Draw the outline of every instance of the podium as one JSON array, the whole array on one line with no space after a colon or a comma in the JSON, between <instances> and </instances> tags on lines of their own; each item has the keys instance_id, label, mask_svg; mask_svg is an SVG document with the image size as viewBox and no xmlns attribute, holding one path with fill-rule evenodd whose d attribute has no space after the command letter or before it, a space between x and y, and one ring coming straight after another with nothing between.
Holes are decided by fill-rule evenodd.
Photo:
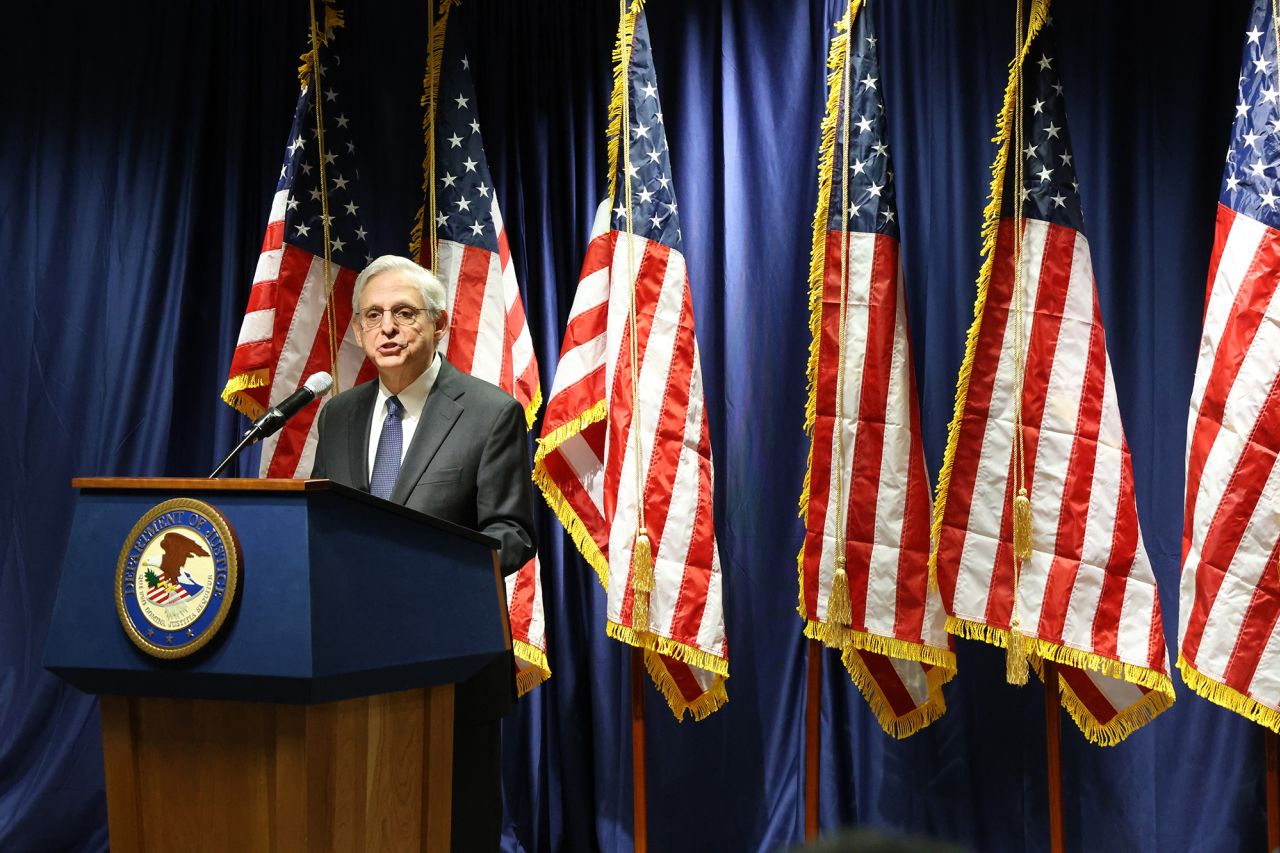
<instances>
[{"instance_id":1,"label":"podium","mask_svg":"<svg viewBox=\"0 0 1280 853\"><path fill-rule=\"evenodd\" d=\"M83 691L100 695L111 846L116 850L449 850L454 687L511 649L503 583L492 538L325 480L220 479L74 479L79 492L44 657L44 666ZM168 499L199 500L224 517L240 549L239 581L226 618L206 644L184 657L165 659L145 650L127 632L118 609L118 566L123 566L140 518Z\"/></svg>"}]
</instances>

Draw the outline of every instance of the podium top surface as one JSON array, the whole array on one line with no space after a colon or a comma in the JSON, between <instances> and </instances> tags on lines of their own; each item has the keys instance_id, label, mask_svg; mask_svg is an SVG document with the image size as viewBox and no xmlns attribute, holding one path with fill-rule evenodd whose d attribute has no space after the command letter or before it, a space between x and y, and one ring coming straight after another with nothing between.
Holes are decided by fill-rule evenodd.
<instances>
[{"instance_id":1,"label":"podium top surface","mask_svg":"<svg viewBox=\"0 0 1280 853\"><path fill-rule=\"evenodd\" d=\"M208 479L204 478L132 477L78 477L72 479L72 486L79 489L98 490L110 490L127 489L131 490L232 491L321 491L330 489L332 485L328 479L243 478Z\"/></svg>"},{"instance_id":2,"label":"podium top surface","mask_svg":"<svg viewBox=\"0 0 1280 853\"><path fill-rule=\"evenodd\" d=\"M245 478L210 479L204 478L144 477L78 477L72 479L71 486L83 491L118 492L156 491L173 493L198 492L304 493L310 495L323 492L331 492L359 502L376 506L380 509L472 541L491 550L496 550L501 546L499 540L484 533L442 518L426 514L327 479Z\"/></svg>"}]
</instances>

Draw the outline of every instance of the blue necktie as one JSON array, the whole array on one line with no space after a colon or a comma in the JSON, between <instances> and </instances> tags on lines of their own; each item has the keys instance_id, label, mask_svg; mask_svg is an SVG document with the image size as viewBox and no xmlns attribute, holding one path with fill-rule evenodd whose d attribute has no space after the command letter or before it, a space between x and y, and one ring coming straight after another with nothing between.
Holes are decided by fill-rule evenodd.
<instances>
[{"instance_id":1,"label":"blue necktie","mask_svg":"<svg viewBox=\"0 0 1280 853\"><path fill-rule=\"evenodd\" d=\"M394 488L401 464L403 440L401 418L403 407L397 397L392 396L387 399L387 414L383 423L370 480L370 493L384 499L389 499Z\"/></svg>"}]
</instances>

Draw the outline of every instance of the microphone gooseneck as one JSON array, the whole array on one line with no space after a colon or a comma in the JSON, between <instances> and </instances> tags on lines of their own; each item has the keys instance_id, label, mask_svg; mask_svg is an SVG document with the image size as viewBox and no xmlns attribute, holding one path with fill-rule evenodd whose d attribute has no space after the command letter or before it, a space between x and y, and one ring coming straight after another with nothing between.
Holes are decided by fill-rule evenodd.
<instances>
[{"instance_id":1,"label":"microphone gooseneck","mask_svg":"<svg viewBox=\"0 0 1280 853\"><path fill-rule=\"evenodd\" d=\"M333 385L333 379L328 372L319 372L309 376L303 386L276 405L267 410L246 432L237 446L222 462L208 478L216 478L239 453L249 446L278 432L288 420L304 408L315 399L328 391Z\"/></svg>"}]
</instances>

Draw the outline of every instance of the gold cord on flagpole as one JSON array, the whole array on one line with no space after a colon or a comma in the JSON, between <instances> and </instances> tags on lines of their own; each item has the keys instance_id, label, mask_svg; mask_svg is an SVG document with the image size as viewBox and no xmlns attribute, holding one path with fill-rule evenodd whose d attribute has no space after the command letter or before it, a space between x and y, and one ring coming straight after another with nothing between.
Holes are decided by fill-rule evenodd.
<instances>
[{"instance_id":1,"label":"gold cord on flagpole","mask_svg":"<svg viewBox=\"0 0 1280 853\"><path fill-rule=\"evenodd\" d=\"M626 265L629 293L628 319L630 346L630 371L632 406L631 432L635 465L637 529L633 547L632 584L632 630L637 633L649 633L649 598L654 586L654 569L652 549L647 529L644 501L644 464L642 449L639 393L636 282L634 265L633 212L631 185L629 75L634 28L628 24L627 0L620 0L620 59L622 79L621 88L622 107L619 129L623 171L623 187L626 230Z\"/></svg>"},{"instance_id":2,"label":"gold cord on flagpole","mask_svg":"<svg viewBox=\"0 0 1280 853\"><path fill-rule=\"evenodd\" d=\"M1023 200L1025 176L1023 63L1021 58L1024 38L1023 0L1015 0L1015 63L1014 122L1013 145L1015 150L1013 184L1012 256L1014 271L1010 314L1013 328L1013 351L1012 355L1014 427L1012 446L1012 469L1015 494L1013 505L1013 565L1011 618L1006 664L1006 677L1009 684L1026 685L1028 678L1026 639L1021 628L1019 609L1019 584L1022 562L1030 557L1032 552L1031 508L1026 483L1023 414L1023 392L1025 376L1025 284L1022 253L1024 219Z\"/></svg>"},{"instance_id":3,"label":"gold cord on flagpole","mask_svg":"<svg viewBox=\"0 0 1280 853\"><path fill-rule=\"evenodd\" d=\"M416 213L410 236L410 254L419 265L433 270L438 262L438 226L436 219L438 208L435 172L436 130L442 58L450 9L461 0L439 0L438 9L435 0L427 0L428 43L423 78L423 89L419 104L424 108L422 121L424 152L422 168L422 184L423 200Z\"/></svg>"},{"instance_id":4,"label":"gold cord on flagpole","mask_svg":"<svg viewBox=\"0 0 1280 853\"><path fill-rule=\"evenodd\" d=\"M847 304L850 275L848 265L849 222L848 163L849 130L851 103L849 60L853 38L850 19L848 37L845 42L841 76L840 138L841 162L840 294L838 330L837 375L834 428L836 451L832 476L836 483L836 545L832 583L827 605L827 622L845 626L851 625L851 603L847 570L847 525L843 475L845 467L844 436L844 404L845 362L847 342Z\"/></svg>"},{"instance_id":5,"label":"gold cord on flagpole","mask_svg":"<svg viewBox=\"0 0 1280 853\"><path fill-rule=\"evenodd\" d=\"M435 144L439 88L439 72L441 57L437 56L437 40L435 36L435 0L428 0L428 77L426 113L427 128L426 133L428 173L427 180L428 190L427 213L424 225L424 235L430 234L423 248L429 247L429 256L422 265L433 270L438 263L438 243L436 186L435 171L436 165Z\"/></svg>"},{"instance_id":6,"label":"gold cord on flagpole","mask_svg":"<svg viewBox=\"0 0 1280 853\"><path fill-rule=\"evenodd\" d=\"M1276 52L1276 60L1278 87L1280 87L1280 19L1280 9L1276 0L1272 0L1271 4L1272 18L1272 27Z\"/></svg>"},{"instance_id":7,"label":"gold cord on flagpole","mask_svg":"<svg viewBox=\"0 0 1280 853\"><path fill-rule=\"evenodd\" d=\"M339 342L336 313L333 297L334 278L331 272L332 263L331 252L329 205L325 156L326 152L322 104L323 98L320 56L320 35L315 13L315 0L310 0L310 13L312 98L315 112L318 153L323 242L323 278L325 285L325 318L329 347L331 374L334 381L332 393L336 394L339 390L338 352ZM326 29L325 37L326 43L330 33Z\"/></svg>"}]
</instances>

